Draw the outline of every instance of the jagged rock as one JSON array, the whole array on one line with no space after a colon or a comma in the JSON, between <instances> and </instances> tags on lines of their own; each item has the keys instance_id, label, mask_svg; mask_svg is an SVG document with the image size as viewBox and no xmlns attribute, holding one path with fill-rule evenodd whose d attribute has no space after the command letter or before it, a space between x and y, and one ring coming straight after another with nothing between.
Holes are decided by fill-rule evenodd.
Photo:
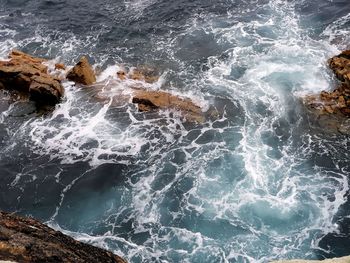
<instances>
[{"instance_id":1,"label":"jagged rock","mask_svg":"<svg viewBox=\"0 0 350 263\"><path fill-rule=\"evenodd\" d=\"M48 74L47 67L42 63L46 60L40 58L36 58L22 52L15 50L9 54L10 61L0 61L0 87L10 90L14 90L19 91L30 96L30 98L40 104L49 105L53 105L59 102L64 93L64 90L59 80Z\"/></svg>"},{"instance_id":2,"label":"jagged rock","mask_svg":"<svg viewBox=\"0 0 350 263\"><path fill-rule=\"evenodd\" d=\"M350 50L347 50L336 56L332 58L328 61L329 66L332 70L341 83L336 89L330 92L323 91L318 95L310 95L305 97L304 100L305 104L311 109L319 111L320 114L332 114L343 115L350 118Z\"/></svg>"},{"instance_id":3,"label":"jagged rock","mask_svg":"<svg viewBox=\"0 0 350 263\"><path fill-rule=\"evenodd\" d=\"M134 89L133 94L132 102L138 104L139 111L149 111L159 109L173 109L181 112L187 120L191 121L200 122L200 123L204 121L203 113L200 107L195 104L189 99L182 98L163 91L155 91L143 89Z\"/></svg>"},{"instance_id":4,"label":"jagged rock","mask_svg":"<svg viewBox=\"0 0 350 263\"><path fill-rule=\"evenodd\" d=\"M347 51L344 51L340 54L334 57L329 60L329 67L332 69L336 76L340 81L345 82L349 87L350 83L350 50L345 50Z\"/></svg>"},{"instance_id":5,"label":"jagged rock","mask_svg":"<svg viewBox=\"0 0 350 263\"><path fill-rule=\"evenodd\" d=\"M57 103L59 98L63 95L63 90L59 81L56 79L47 78L42 76L34 76L29 88L29 91L31 99L40 103L43 104L53 105Z\"/></svg>"},{"instance_id":6,"label":"jagged rock","mask_svg":"<svg viewBox=\"0 0 350 263\"><path fill-rule=\"evenodd\" d=\"M47 66L42 63L47 61L48 60L41 58L37 58L25 53L18 50L12 50L12 51L9 55L9 59L11 59L11 62L19 64L23 64L25 63L30 65L34 68L45 74L47 74Z\"/></svg>"},{"instance_id":7,"label":"jagged rock","mask_svg":"<svg viewBox=\"0 0 350 263\"><path fill-rule=\"evenodd\" d=\"M35 262L97 262L105 263L109 262L120 263L127 263L122 258L102 249L77 241L72 238L67 236L60 232L56 231L34 219L21 217L0 211L0 259L24 263Z\"/></svg>"},{"instance_id":8,"label":"jagged rock","mask_svg":"<svg viewBox=\"0 0 350 263\"><path fill-rule=\"evenodd\" d=\"M89 63L86 57L84 55L75 66L68 72L66 78L79 84L90 85L96 82L96 77L91 65Z\"/></svg>"}]
</instances>

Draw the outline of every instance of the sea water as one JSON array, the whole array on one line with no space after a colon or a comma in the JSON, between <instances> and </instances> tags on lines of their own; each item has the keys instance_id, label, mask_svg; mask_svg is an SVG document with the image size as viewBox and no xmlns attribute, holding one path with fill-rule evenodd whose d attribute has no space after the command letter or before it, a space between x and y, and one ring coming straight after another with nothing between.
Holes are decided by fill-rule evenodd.
<instances>
[{"instance_id":1,"label":"sea water","mask_svg":"<svg viewBox=\"0 0 350 263\"><path fill-rule=\"evenodd\" d=\"M34 55L73 66L81 55L86 55L100 73L98 77L99 88L75 87L72 82L64 82L65 97L52 113L39 114L31 102L17 102L10 104L2 97L0 109L0 209L34 217L77 239L109 250L122 256L130 262L265 262L278 259L319 259L350 254L349 174L349 137L318 126L301 102L303 96L334 88L336 81L327 66L327 59L350 46L350 3L346 0L251 0L187 1L151 0L75 0L2 0L0 4L0 57L5 58L12 48L16 48ZM206 110L214 107L218 114L202 123L184 122L181 116L169 110L153 113L141 113L129 102L113 103L113 96L125 92L126 88L116 77L117 69L141 65L152 67L160 71L161 79L153 84L142 83L150 90L163 90L189 98ZM103 103L93 98L106 86Z\"/></svg>"}]
</instances>

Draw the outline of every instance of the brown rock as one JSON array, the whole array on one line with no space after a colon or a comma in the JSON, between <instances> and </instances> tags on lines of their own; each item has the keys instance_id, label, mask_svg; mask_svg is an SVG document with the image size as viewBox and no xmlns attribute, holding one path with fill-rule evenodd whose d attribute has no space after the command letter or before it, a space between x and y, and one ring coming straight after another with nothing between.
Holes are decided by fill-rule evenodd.
<instances>
[{"instance_id":1,"label":"brown rock","mask_svg":"<svg viewBox=\"0 0 350 263\"><path fill-rule=\"evenodd\" d=\"M42 63L48 61L46 60L41 58L37 58L17 50L13 50L9 55L10 60L12 64L16 65L20 65L27 64L34 68L34 69L39 71L42 73L47 74L47 66Z\"/></svg>"},{"instance_id":2,"label":"brown rock","mask_svg":"<svg viewBox=\"0 0 350 263\"><path fill-rule=\"evenodd\" d=\"M331 108L333 107L328 106L324 106L324 108L326 111L327 112L331 114L335 113L333 112L335 111Z\"/></svg>"},{"instance_id":3,"label":"brown rock","mask_svg":"<svg viewBox=\"0 0 350 263\"><path fill-rule=\"evenodd\" d=\"M67 79L84 85L90 85L96 82L96 77L91 65L89 63L86 57L84 55L77 64L69 71L67 75Z\"/></svg>"},{"instance_id":4,"label":"brown rock","mask_svg":"<svg viewBox=\"0 0 350 263\"><path fill-rule=\"evenodd\" d=\"M96 262L127 263L120 257L115 255L108 251L77 241L72 238L52 229L36 220L29 218L25 218L9 214L10 213L0 212L0 259L26 263L33 262L75 262L79 263L86 262Z\"/></svg>"},{"instance_id":5,"label":"brown rock","mask_svg":"<svg viewBox=\"0 0 350 263\"><path fill-rule=\"evenodd\" d=\"M349 59L350 59L350 50L344 50L346 51L342 51L340 55L338 55Z\"/></svg>"},{"instance_id":6,"label":"brown rock","mask_svg":"<svg viewBox=\"0 0 350 263\"><path fill-rule=\"evenodd\" d=\"M14 50L13 49L9 55L9 58L12 60L27 61L31 64L40 64L47 61L46 59L34 57L30 55L15 49Z\"/></svg>"},{"instance_id":7,"label":"brown rock","mask_svg":"<svg viewBox=\"0 0 350 263\"><path fill-rule=\"evenodd\" d=\"M340 110L344 115L349 116L350 116L350 109L348 106L347 108L343 108Z\"/></svg>"},{"instance_id":8,"label":"brown rock","mask_svg":"<svg viewBox=\"0 0 350 263\"><path fill-rule=\"evenodd\" d=\"M121 70L117 72L117 75L119 79L124 80L126 79L126 72L122 70Z\"/></svg>"},{"instance_id":9,"label":"brown rock","mask_svg":"<svg viewBox=\"0 0 350 263\"><path fill-rule=\"evenodd\" d=\"M329 66L332 70L341 83L336 89L330 92L322 91L317 99L317 95L313 97L308 95L304 100L308 107L312 109L316 108L322 112L328 114L339 114L344 116L350 116L350 50L347 50L338 55L333 57L334 58L329 59Z\"/></svg>"},{"instance_id":10,"label":"brown rock","mask_svg":"<svg viewBox=\"0 0 350 263\"><path fill-rule=\"evenodd\" d=\"M53 78L48 78L40 76L34 76L29 88L29 93L32 100L39 102L42 104L49 105L53 105L59 102L59 98L61 98L62 97L64 92L63 88L58 80Z\"/></svg>"},{"instance_id":11,"label":"brown rock","mask_svg":"<svg viewBox=\"0 0 350 263\"><path fill-rule=\"evenodd\" d=\"M46 104L53 105L59 102L64 92L63 88L60 82L52 76L48 74L46 66L42 64L45 59L36 58L19 51L13 50L9 56L11 61L0 61L0 81L4 88L12 91L15 90L30 95L30 98L40 104Z\"/></svg>"},{"instance_id":12,"label":"brown rock","mask_svg":"<svg viewBox=\"0 0 350 263\"><path fill-rule=\"evenodd\" d=\"M325 91L322 91L320 95L321 99L324 100L328 100L330 97L329 93Z\"/></svg>"},{"instance_id":13,"label":"brown rock","mask_svg":"<svg viewBox=\"0 0 350 263\"><path fill-rule=\"evenodd\" d=\"M350 50L347 50L336 56L335 56L329 60L329 66L333 71L338 79L343 82L346 82L348 86L349 85L350 75Z\"/></svg>"},{"instance_id":14,"label":"brown rock","mask_svg":"<svg viewBox=\"0 0 350 263\"><path fill-rule=\"evenodd\" d=\"M145 79L143 75L140 71L136 70L132 70L129 74L130 75L128 75L130 79L142 81L146 80Z\"/></svg>"},{"instance_id":15,"label":"brown rock","mask_svg":"<svg viewBox=\"0 0 350 263\"><path fill-rule=\"evenodd\" d=\"M345 101L344 96L339 96L338 101L338 105L341 109L342 108L346 107L346 105Z\"/></svg>"},{"instance_id":16,"label":"brown rock","mask_svg":"<svg viewBox=\"0 0 350 263\"><path fill-rule=\"evenodd\" d=\"M56 63L55 65L55 69L60 70L65 70L66 68L66 66L62 63Z\"/></svg>"},{"instance_id":17,"label":"brown rock","mask_svg":"<svg viewBox=\"0 0 350 263\"><path fill-rule=\"evenodd\" d=\"M147 82L148 83L153 83L157 82L159 78L158 73L156 70L150 67L145 66L141 66L136 69L135 68L131 70L128 74L128 76L130 79Z\"/></svg>"},{"instance_id":18,"label":"brown rock","mask_svg":"<svg viewBox=\"0 0 350 263\"><path fill-rule=\"evenodd\" d=\"M138 104L140 111L149 111L159 109L173 109L179 111L184 115L186 119L190 121L203 122L204 118L201 108L195 104L189 99L182 98L163 91L153 91L142 89L135 89L133 97L132 102Z\"/></svg>"}]
</instances>

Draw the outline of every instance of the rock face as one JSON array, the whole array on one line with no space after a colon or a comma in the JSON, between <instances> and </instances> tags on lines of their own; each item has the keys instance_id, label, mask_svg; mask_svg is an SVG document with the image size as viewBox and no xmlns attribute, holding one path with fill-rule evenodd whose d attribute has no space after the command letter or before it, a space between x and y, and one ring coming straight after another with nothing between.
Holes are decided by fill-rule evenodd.
<instances>
[{"instance_id":1,"label":"rock face","mask_svg":"<svg viewBox=\"0 0 350 263\"><path fill-rule=\"evenodd\" d=\"M27 263L32 262L98 262L105 263L109 262L120 263L126 263L126 261L108 251L85 244L77 241L72 238L52 229L36 220L29 218L24 218L5 213L0 211L0 260L4 260Z\"/></svg>"},{"instance_id":2,"label":"rock face","mask_svg":"<svg viewBox=\"0 0 350 263\"><path fill-rule=\"evenodd\" d=\"M316 109L322 114L341 114L348 117L350 116L350 87L345 84L343 84L331 92L322 91L319 95L311 95L306 97L305 100L308 106L314 109Z\"/></svg>"},{"instance_id":3,"label":"rock face","mask_svg":"<svg viewBox=\"0 0 350 263\"><path fill-rule=\"evenodd\" d=\"M333 71L339 80L343 82L348 86L350 85L350 50L345 50L347 51L344 51L340 54L332 58L328 61L329 65L329 66Z\"/></svg>"},{"instance_id":4,"label":"rock face","mask_svg":"<svg viewBox=\"0 0 350 263\"><path fill-rule=\"evenodd\" d=\"M334 72L336 76L341 83L336 89L330 92L323 91L321 94L308 96L304 99L306 103L309 108L316 109L321 114L335 114L342 115L346 117L350 117L350 49L332 58L328 61L330 69Z\"/></svg>"},{"instance_id":5,"label":"rock face","mask_svg":"<svg viewBox=\"0 0 350 263\"><path fill-rule=\"evenodd\" d=\"M77 64L68 72L66 77L70 80L80 84L86 85L90 85L96 82L96 77L91 65L89 63L86 57L84 55Z\"/></svg>"},{"instance_id":6,"label":"rock face","mask_svg":"<svg viewBox=\"0 0 350 263\"><path fill-rule=\"evenodd\" d=\"M173 95L169 93L161 91L154 91L142 89L134 89L133 95L132 102L138 104L139 110L143 112L148 111L160 109L173 109L181 112L187 120L191 121L202 122L204 121L204 117L201 108L193 103L190 99L185 99L178 96Z\"/></svg>"},{"instance_id":7,"label":"rock face","mask_svg":"<svg viewBox=\"0 0 350 263\"><path fill-rule=\"evenodd\" d=\"M48 105L53 105L59 102L64 93L63 87L58 79L48 74L48 69L43 63L45 59L36 58L22 52L15 50L9 54L9 61L0 61L0 88L4 88L10 90L15 90L29 95L31 99L35 101L39 104Z\"/></svg>"}]
</instances>

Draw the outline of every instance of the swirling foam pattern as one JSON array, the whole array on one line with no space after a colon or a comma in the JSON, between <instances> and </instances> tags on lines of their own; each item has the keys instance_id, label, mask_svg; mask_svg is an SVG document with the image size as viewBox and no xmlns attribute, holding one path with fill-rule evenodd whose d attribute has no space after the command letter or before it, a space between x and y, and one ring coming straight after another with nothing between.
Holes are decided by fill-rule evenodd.
<instances>
[{"instance_id":1,"label":"swirling foam pattern","mask_svg":"<svg viewBox=\"0 0 350 263\"><path fill-rule=\"evenodd\" d=\"M325 61L349 44L350 5L345 1L284 1L280 0L224 1L172 1L164 0L136 1L75 1L71 4L64 0L36 1L5 1L0 4L0 56L4 57L13 47L70 64L81 54L89 54L97 67L102 68L98 87L78 88L65 81L66 97L52 114L41 116L36 113L32 104L20 102L11 105L1 102L0 129L2 150L0 154L1 193L0 208L34 216L78 239L114 251L132 262L267 262L274 259L301 258L314 259L349 254L343 244L350 241L346 236L349 222L348 212L349 138L317 127L299 101L301 96L333 88L334 82ZM165 90L191 98L206 109L214 105L220 114L216 119L209 118L203 124L183 123L178 115L170 111L155 113L140 113L126 101L114 104L113 95L127 93L124 85L114 77L119 65L129 66L146 63L161 70L162 79L148 88ZM106 100L102 103L95 99L101 89Z\"/></svg>"}]
</instances>

